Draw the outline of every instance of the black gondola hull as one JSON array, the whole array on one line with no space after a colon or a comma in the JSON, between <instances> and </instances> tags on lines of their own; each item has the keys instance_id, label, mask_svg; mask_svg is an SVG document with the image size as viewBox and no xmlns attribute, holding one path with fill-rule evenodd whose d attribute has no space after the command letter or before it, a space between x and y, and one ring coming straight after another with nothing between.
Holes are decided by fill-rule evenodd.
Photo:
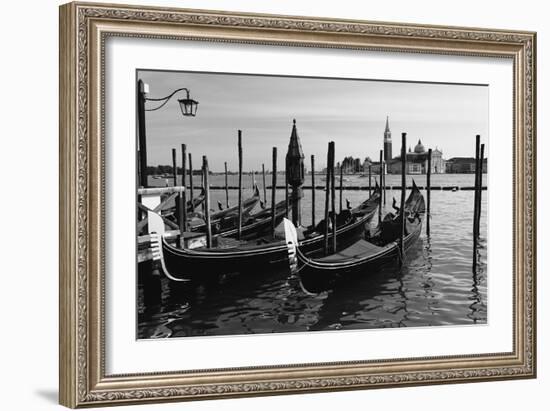
<instances>
[{"instance_id":1,"label":"black gondola hull","mask_svg":"<svg viewBox=\"0 0 550 411\"><path fill-rule=\"evenodd\" d=\"M225 250L220 248L189 250L176 248L163 241L163 254L166 267L173 276L198 282L227 273L240 272L246 272L252 270L259 272L268 265L275 265L288 266L288 251L285 241L274 242L240 249L229 248ZM372 218L377 208L359 219L337 230L336 236L337 248L341 249L348 246L364 236L365 226ZM301 242L301 248L307 256L316 256L323 252L324 246L324 235L319 235ZM329 244L333 236L329 235Z\"/></svg>"},{"instance_id":2,"label":"black gondola hull","mask_svg":"<svg viewBox=\"0 0 550 411\"><path fill-rule=\"evenodd\" d=\"M333 288L339 283L343 281L349 281L359 277L363 278L371 276L380 271L385 266L389 264L398 264L400 260L400 252L398 242L394 242L389 246L384 248L381 254L353 265L337 270L321 270L305 264L301 265L299 275L300 282L304 291L311 293L319 293ZM422 224L417 223L413 232L405 238L405 250L409 250L416 242L420 236Z\"/></svg>"}]
</instances>

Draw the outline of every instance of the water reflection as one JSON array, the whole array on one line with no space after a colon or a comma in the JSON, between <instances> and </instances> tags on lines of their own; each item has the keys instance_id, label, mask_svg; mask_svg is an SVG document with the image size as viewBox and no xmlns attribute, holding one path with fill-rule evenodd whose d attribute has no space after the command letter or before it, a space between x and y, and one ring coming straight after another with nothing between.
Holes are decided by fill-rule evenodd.
<instances>
[{"instance_id":1,"label":"water reflection","mask_svg":"<svg viewBox=\"0 0 550 411\"><path fill-rule=\"evenodd\" d=\"M471 311L468 316L476 325L481 319L484 323L486 319L482 315L480 319L480 315L484 310L485 306L483 302L483 297L480 291L480 287L485 276L485 271L483 257L486 253L485 246L486 248L486 242L482 237L478 241L478 245L474 255L476 263L472 270L472 286L471 288L472 294L470 298L472 302L469 307Z\"/></svg>"},{"instance_id":2,"label":"water reflection","mask_svg":"<svg viewBox=\"0 0 550 411\"><path fill-rule=\"evenodd\" d=\"M431 237L426 237L423 241L423 251L425 266L420 271L420 286L423 292L427 311L432 315L436 314L437 299L433 289L437 286L432 276L432 270L433 262L431 241Z\"/></svg>"}]
</instances>

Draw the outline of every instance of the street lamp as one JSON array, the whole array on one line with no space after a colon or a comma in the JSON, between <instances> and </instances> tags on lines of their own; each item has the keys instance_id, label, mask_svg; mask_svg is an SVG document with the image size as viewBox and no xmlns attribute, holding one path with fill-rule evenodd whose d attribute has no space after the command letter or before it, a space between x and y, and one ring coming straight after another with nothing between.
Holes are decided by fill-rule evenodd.
<instances>
[{"instance_id":1,"label":"street lamp","mask_svg":"<svg viewBox=\"0 0 550 411\"><path fill-rule=\"evenodd\" d=\"M189 94L189 90L186 89L187 95L188 96L184 99L178 99L178 102L183 116L192 116L192 117L196 116L196 114L198 107L198 102L190 98Z\"/></svg>"},{"instance_id":2,"label":"street lamp","mask_svg":"<svg viewBox=\"0 0 550 411\"><path fill-rule=\"evenodd\" d=\"M186 98L180 99L178 101L183 116L188 117L195 117L198 107L198 102L190 98L189 89L183 87L177 89L167 96L160 98L147 98L148 86L142 80L138 80L137 89L138 132L139 144L139 176L140 186L147 187L147 158L146 141L145 118L145 112L158 110L167 104L170 99L176 94L181 91L186 91ZM148 101L155 102L161 102L161 104L152 108L146 109L144 104Z\"/></svg>"}]
</instances>

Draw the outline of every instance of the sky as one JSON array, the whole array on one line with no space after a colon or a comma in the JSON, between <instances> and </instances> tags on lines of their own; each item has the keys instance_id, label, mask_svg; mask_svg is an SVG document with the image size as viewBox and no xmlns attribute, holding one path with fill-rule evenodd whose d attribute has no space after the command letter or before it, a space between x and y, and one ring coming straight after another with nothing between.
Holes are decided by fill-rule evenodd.
<instances>
[{"instance_id":1,"label":"sky","mask_svg":"<svg viewBox=\"0 0 550 411\"><path fill-rule=\"evenodd\" d=\"M444 159L462 156L473 157L475 153L475 134L481 134L483 143L488 141L488 87L483 85L466 85L313 78L182 72L152 71L140 71L136 75L149 85L149 98L164 97L179 87L188 87L191 97L199 102L197 117L183 117L176 99L186 97L184 92L178 94L158 111L146 112L148 165L171 164L171 149L187 143L187 150L193 154L194 164L198 168L203 154L208 157L210 169L215 172L223 171L226 160L230 171L238 168L237 133L240 128L243 134L243 170L261 170L262 163L271 170L272 147L278 147L278 169L283 165L292 128L292 120L296 119L297 128L308 168L310 155L315 154L316 169L325 167L328 142L335 141L336 162L341 161L346 156L377 159L381 148L387 115L392 135L394 157L399 154L402 132L407 132L407 146L413 149L420 138L424 147L442 150ZM159 103L147 102L146 108L154 108Z\"/></svg>"}]
</instances>

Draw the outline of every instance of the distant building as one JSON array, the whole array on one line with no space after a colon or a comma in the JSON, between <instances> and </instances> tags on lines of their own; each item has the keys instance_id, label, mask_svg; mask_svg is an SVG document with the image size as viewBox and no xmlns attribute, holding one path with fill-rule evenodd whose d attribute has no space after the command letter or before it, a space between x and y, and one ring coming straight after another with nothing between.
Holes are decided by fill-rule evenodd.
<instances>
[{"instance_id":1,"label":"distant building","mask_svg":"<svg viewBox=\"0 0 550 411\"><path fill-rule=\"evenodd\" d=\"M349 157L345 157L341 164L341 165L342 169L345 174L351 174L355 173L363 171L362 170L362 164L360 159L356 157L356 159L351 156L347 156ZM340 164L337 164L337 167L339 170Z\"/></svg>"},{"instance_id":2,"label":"distant building","mask_svg":"<svg viewBox=\"0 0 550 411\"><path fill-rule=\"evenodd\" d=\"M371 161L370 157L366 157L363 162L362 165L362 169L363 173L368 173L369 166L373 165L372 164L372 159Z\"/></svg>"},{"instance_id":3,"label":"distant building","mask_svg":"<svg viewBox=\"0 0 550 411\"><path fill-rule=\"evenodd\" d=\"M371 174L374 175L378 175L380 171L380 162L375 162L370 159L370 157L366 157L362 165L362 170L363 174L367 174L369 171L369 165L371 168Z\"/></svg>"},{"instance_id":4,"label":"distant building","mask_svg":"<svg viewBox=\"0 0 550 411\"><path fill-rule=\"evenodd\" d=\"M471 157L455 157L446 161L446 173L475 173L475 158ZM487 174L487 157L483 161L483 167L482 172Z\"/></svg>"},{"instance_id":5,"label":"distant building","mask_svg":"<svg viewBox=\"0 0 550 411\"><path fill-rule=\"evenodd\" d=\"M474 158L468 157L455 157L448 160L443 160L443 151L436 147L432 150L431 165L431 174L458 173L475 173L475 162ZM406 157L407 162L406 169L406 174L426 174L428 167L428 151L419 139L413 150L409 147ZM401 155L392 158L392 145L391 132L389 124L389 116L387 116L383 138L383 163L388 174L401 174ZM359 173L367 174L370 168L371 174L374 176L379 174L381 165L379 161L372 161L371 157L367 157L362 161L358 158L354 158L350 156L344 158L341 165L344 173ZM487 159L484 159L483 166L483 173L487 173ZM336 166L339 170L340 163Z\"/></svg>"},{"instance_id":6,"label":"distant building","mask_svg":"<svg viewBox=\"0 0 550 411\"><path fill-rule=\"evenodd\" d=\"M428 167L428 152L424 147L420 139L419 140L413 151L409 148L409 150L406 154L406 174L426 174ZM432 150L431 169L431 174L441 174L446 172L445 161L442 157L443 155L442 151L436 148L435 150ZM401 155L388 162L387 167L387 172L390 174L401 174Z\"/></svg>"}]
</instances>

